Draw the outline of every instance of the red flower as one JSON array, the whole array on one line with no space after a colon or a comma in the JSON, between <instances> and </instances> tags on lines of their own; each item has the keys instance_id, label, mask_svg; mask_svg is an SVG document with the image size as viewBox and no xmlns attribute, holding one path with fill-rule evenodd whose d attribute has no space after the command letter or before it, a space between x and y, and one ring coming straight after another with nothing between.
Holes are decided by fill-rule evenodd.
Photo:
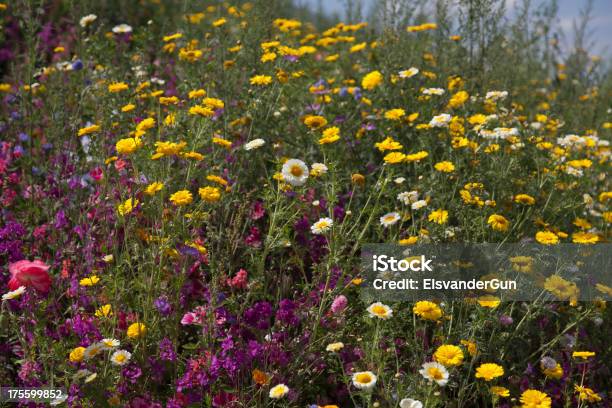
<instances>
[{"instance_id":1,"label":"red flower","mask_svg":"<svg viewBox=\"0 0 612 408\"><path fill-rule=\"evenodd\" d=\"M22 260L17 262L9 264L9 271L11 275L11 278L8 284L10 290L15 290L22 286L31 286L41 292L48 292L52 282L48 272L49 266L39 260L32 261Z\"/></svg>"}]
</instances>

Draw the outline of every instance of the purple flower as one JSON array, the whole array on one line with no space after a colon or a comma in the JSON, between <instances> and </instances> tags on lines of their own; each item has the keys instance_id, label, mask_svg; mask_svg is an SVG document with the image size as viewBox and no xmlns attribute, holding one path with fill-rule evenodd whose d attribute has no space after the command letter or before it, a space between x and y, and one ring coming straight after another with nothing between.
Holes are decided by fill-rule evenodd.
<instances>
[{"instance_id":1,"label":"purple flower","mask_svg":"<svg viewBox=\"0 0 612 408\"><path fill-rule=\"evenodd\" d=\"M174 350L174 346L171 340L167 338L165 338L160 341L159 346L159 356L161 360L166 361L172 361L170 362L176 361L177 356Z\"/></svg>"},{"instance_id":2,"label":"purple flower","mask_svg":"<svg viewBox=\"0 0 612 408\"><path fill-rule=\"evenodd\" d=\"M137 382L138 378L142 375L142 371L138 365L134 364L130 364L122 369L121 373L123 377L133 384Z\"/></svg>"},{"instance_id":3,"label":"purple flower","mask_svg":"<svg viewBox=\"0 0 612 408\"><path fill-rule=\"evenodd\" d=\"M336 297L332 303L331 308L331 312L334 314L338 314L345 310L348 304L348 300L344 295L340 295Z\"/></svg>"},{"instance_id":4,"label":"purple flower","mask_svg":"<svg viewBox=\"0 0 612 408\"><path fill-rule=\"evenodd\" d=\"M162 316L169 316L172 312L172 308L166 296L161 296L154 301L154 305Z\"/></svg>"}]
</instances>

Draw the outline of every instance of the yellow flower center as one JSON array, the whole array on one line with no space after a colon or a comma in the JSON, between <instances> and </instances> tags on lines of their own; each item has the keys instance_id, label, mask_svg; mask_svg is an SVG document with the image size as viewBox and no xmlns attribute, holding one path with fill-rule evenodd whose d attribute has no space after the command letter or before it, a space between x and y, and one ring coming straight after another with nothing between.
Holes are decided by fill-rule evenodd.
<instances>
[{"instance_id":1,"label":"yellow flower center","mask_svg":"<svg viewBox=\"0 0 612 408\"><path fill-rule=\"evenodd\" d=\"M296 165L295 165L291 167L290 172L293 176L297 177L301 177L303 174L303 170L300 166Z\"/></svg>"},{"instance_id":2,"label":"yellow flower center","mask_svg":"<svg viewBox=\"0 0 612 408\"><path fill-rule=\"evenodd\" d=\"M356 380L358 383L365 384L369 383L373 380L372 379L370 375L366 373L361 373L363 374L359 374L356 376Z\"/></svg>"},{"instance_id":3,"label":"yellow flower center","mask_svg":"<svg viewBox=\"0 0 612 408\"><path fill-rule=\"evenodd\" d=\"M428 369L428 373L430 377L436 380L440 380L443 379L443 373L436 367L431 367Z\"/></svg>"}]
</instances>

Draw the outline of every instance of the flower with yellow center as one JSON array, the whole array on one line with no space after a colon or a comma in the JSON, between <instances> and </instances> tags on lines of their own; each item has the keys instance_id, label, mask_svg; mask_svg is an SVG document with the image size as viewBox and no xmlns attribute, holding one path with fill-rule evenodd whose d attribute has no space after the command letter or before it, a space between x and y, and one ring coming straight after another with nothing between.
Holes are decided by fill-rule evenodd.
<instances>
[{"instance_id":1,"label":"flower with yellow center","mask_svg":"<svg viewBox=\"0 0 612 408\"><path fill-rule=\"evenodd\" d=\"M82 362L84 358L84 353L86 349L85 347L76 347L70 352L69 357L70 362L77 363Z\"/></svg>"},{"instance_id":2,"label":"flower with yellow center","mask_svg":"<svg viewBox=\"0 0 612 408\"><path fill-rule=\"evenodd\" d=\"M531 205L535 204L535 199L529 195L525 194L519 194L514 197L514 202L525 205Z\"/></svg>"},{"instance_id":3,"label":"flower with yellow center","mask_svg":"<svg viewBox=\"0 0 612 408\"><path fill-rule=\"evenodd\" d=\"M448 161L443 161L435 164L434 167L437 171L441 172L450 173L454 171L455 167L453 163Z\"/></svg>"},{"instance_id":4,"label":"flower with yellow center","mask_svg":"<svg viewBox=\"0 0 612 408\"><path fill-rule=\"evenodd\" d=\"M429 320L436 321L440 319L443 313L439 306L435 303L428 301L418 301L413 308L413 313L422 318Z\"/></svg>"},{"instance_id":5,"label":"flower with yellow center","mask_svg":"<svg viewBox=\"0 0 612 408\"><path fill-rule=\"evenodd\" d=\"M189 204L193 201L193 197L191 192L188 190L181 190L172 194L169 199L174 205L179 206L184 206Z\"/></svg>"},{"instance_id":6,"label":"flower with yellow center","mask_svg":"<svg viewBox=\"0 0 612 408\"><path fill-rule=\"evenodd\" d=\"M387 228L391 226L396 224L401 218L400 214L396 212L392 212L384 215L380 218L380 222L383 227Z\"/></svg>"},{"instance_id":7,"label":"flower with yellow center","mask_svg":"<svg viewBox=\"0 0 612 408\"><path fill-rule=\"evenodd\" d=\"M289 391L289 387L288 387L284 384L278 384L270 389L269 396L270 398L275 399L280 399L284 397Z\"/></svg>"},{"instance_id":8,"label":"flower with yellow center","mask_svg":"<svg viewBox=\"0 0 612 408\"><path fill-rule=\"evenodd\" d=\"M331 352L336 352L344 348L344 343L340 342L337 342L333 343L327 344L326 351Z\"/></svg>"},{"instance_id":9,"label":"flower with yellow center","mask_svg":"<svg viewBox=\"0 0 612 408\"><path fill-rule=\"evenodd\" d=\"M264 86L268 85L273 82L272 81L272 77L271 76L263 75L256 75L250 78L250 83L251 85Z\"/></svg>"},{"instance_id":10,"label":"flower with yellow center","mask_svg":"<svg viewBox=\"0 0 612 408\"><path fill-rule=\"evenodd\" d=\"M448 383L449 374L445 367L441 364L436 362L423 363L422 368L419 372L424 378L430 381L436 382L439 386L444 386Z\"/></svg>"},{"instance_id":11,"label":"flower with yellow center","mask_svg":"<svg viewBox=\"0 0 612 408\"><path fill-rule=\"evenodd\" d=\"M281 172L284 181L293 186L301 186L305 184L309 176L309 170L307 165L302 161L298 159L289 159L283 164Z\"/></svg>"},{"instance_id":12,"label":"flower with yellow center","mask_svg":"<svg viewBox=\"0 0 612 408\"><path fill-rule=\"evenodd\" d=\"M537 390L529 389L521 393L520 402L522 403L521 408L550 408L552 403L551 399L547 394Z\"/></svg>"},{"instance_id":13,"label":"flower with yellow center","mask_svg":"<svg viewBox=\"0 0 612 408\"><path fill-rule=\"evenodd\" d=\"M311 129L318 129L323 127L328 123L326 119L324 117L316 115L309 115L304 118L304 124Z\"/></svg>"},{"instance_id":14,"label":"flower with yellow center","mask_svg":"<svg viewBox=\"0 0 612 408\"><path fill-rule=\"evenodd\" d=\"M472 357L475 356L478 350L477 349L477 345L473 341L467 340L461 340L460 343L467 348L468 352Z\"/></svg>"},{"instance_id":15,"label":"flower with yellow center","mask_svg":"<svg viewBox=\"0 0 612 408\"><path fill-rule=\"evenodd\" d=\"M127 364L131 358L131 353L125 350L119 350L114 352L111 356L111 360L112 364L119 366L123 366Z\"/></svg>"},{"instance_id":16,"label":"flower with yellow center","mask_svg":"<svg viewBox=\"0 0 612 408\"><path fill-rule=\"evenodd\" d=\"M372 389L376 385L377 379L376 375L370 371L364 371L362 372L357 372L353 374L352 378L352 382L355 387L361 390L367 391Z\"/></svg>"},{"instance_id":17,"label":"flower with yellow center","mask_svg":"<svg viewBox=\"0 0 612 408\"><path fill-rule=\"evenodd\" d=\"M487 224L489 224L493 230L503 232L507 231L510 225L510 223L506 218L501 215L497 214L493 214L487 219Z\"/></svg>"},{"instance_id":18,"label":"flower with yellow center","mask_svg":"<svg viewBox=\"0 0 612 408\"><path fill-rule=\"evenodd\" d=\"M576 284L568 281L557 275L550 275L544 282L544 288L548 291L555 295L559 300L570 300L577 299L579 292L579 290Z\"/></svg>"},{"instance_id":19,"label":"flower with yellow center","mask_svg":"<svg viewBox=\"0 0 612 408\"><path fill-rule=\"evenodd\" d=\"M588 402L594 403L597 402L602 401L602 397L594 391L591 389L587 387L576 385L574 385L575 393L576 391L579 395L579 400L584 400Z\"/></svg>"},{"instance_id":20,"label":"flower with yellow center","mask_svg":"<svg viewBox=\"0 0 612 408\"><path fill-rule=\"evenodd\" d=\"M144 193L151 196L155 194L156 192L161 191L164 186L164 184L160 182L152 182L145 188Z\"/></svg>"},{"instance_id":21,"label":"flower with yellow center","mask_svg":"<svg viewBox=\"0 0 612 408\"><path fill-rule=\"evenodd\" d=\"M127 334L128 338L132 339L136 339L142 337L146 334L147 330L146 326L142 323L137 322L130 325L127 330Z\"/></svg>"},{"instance_id":22,"label":"flower with yellow center","mask_svg":"<svg viewBox=\"0 0 612 408\"><path fill-rule=\"evenodd\" d=\"M311 226L311 232L316 235L319 235L324 233L330 230L333 225L333 220L330 218L325 217L327 218L322 218L320 219Z\"/></svg>"},{"instance_id":23,"label":"flower with yellow center","mask_svg":"<svg viewBox=\"0 0 612 408\"><path fill-rule=\"evenodd\" d=\"M221 197L221 193L219 188L215 187L207 186L208 187L199 188L198 192L201 199L206 202L211 203L219 201Z\"/></svg>"},{"instance_id":24,"label":"flower with yellow center","mask_svg":"<svg viewBox=\"0 0 612 408\"><path fill-rule=\"evenodd\" d=\"M447 367L458 366L462 364L464 357L463 351L458 347L454 345L442 345L433 353L434 360L438 362Z\"/></svg>"},{"instance_id":25,"label":"flower with yellow center","mask_svg":"<svg viewBox=\"0 0 612 408\"><path fill-rule=\"evenodd\" d=\"M500 302L501 303L499 298L495 296L491 295L483 295L478 298L478 302L480 306L493 309L499 306Z\"/></svg>"},{"instance_id":26,"label":"flower with yellow center","mask_svg":"<svg viewBox=\"0 0 612 408\"><path fill-rule=\"evenodd\" d=\"M395 108L397 109L393 109L386 111L384 115L385 119L392 120L397 121L395 120L400 120L404 115L405 117L405 110L400 108Z\"/></svg>"},{"instance_id":27,"label":"flower with yellow center","mask_svg":"<svg viewBox=\"0 0 612 408\"><path fill-rule=\"evenodd\" d=\"M142 142L140 138L131 138L127 138L121 139L116 143L115 147L118 154L122 154L126 155L134 152L142 146Z\"/></svg>"},{"instance_id":28,"label":"flower with yellow center","mask_svg":"<svg viewBox=\"0 0 612 408\"><path fill-rule=\"evenodd\" d=\"M136 107L136 105L130 103L125 105L121 108L121 110L122 112L127 113L134 110Z\"/></svg>"},{"instance_id":29,"label":"flower with yellow center","mask_svg":"<svg viewBox=\"0 0 612 408\"><path fill-rule=\"evenodd\" d=\"M476 370L475 377L484 379L486 381L490 381L494 379L503 375L504 373L503 367L500 366L494 363L482 363Z\"/></svg>"},{"instance_id":30,"label":"flower with yellow center","mask_svg":"<svg viewBox=\"0 0 612 408\"><path fill-rule=\"evenodd\" d=\"M572 235L572 241L573 243L584 244L594 244L598 242L599 240L599 236L595 234L587 232L578 232L573 234Z\"/></svg>"},{"instance_id":31,"label":"flower with yellow center","mask_svg":"<svg viewBox=\"0 0 612 408\"><path fill-rule=\"evenodd\" d=\"M382 74L378 71L372 71L364 76L361 83L363 89L368 90L372 90L379 86L383 81L384 79Z\"/></svg>"},{"instance_id":32,"label":"flower with yellow center","mask_svg":"<svg viewBox=\"0 0 612 408\"><path fill-rule=\"evenodd\" d=\"M120 216L124 216L131 213L135 207L139 205L139 200L130 198L118 205L117 210L117 211Z\"/></svg>"},{"instance_id":33,"label":"flower with yellow center","mask_svg":"<svg viewBox=\"0 0 612 408\"><path fill-rule=\"evenodd\" d=\"M95 311L95 316L98 317L108 317L112 315L112 308L110 304L106 304L102 306Z\"/></svg>"},{"instance_id":34,"label":"flower with yellow center","mask_svg":"<svg viewBox=\"0 0 612 408\"><path fill-rule=\"evenodd\" d=\"M536 241L544 245L555 245L559 243L559 237L555 234L553 232L547 231L540 231L538 232L537 232L535 237Z\"/></svg>"},{"instance_id":35,"label":"flower with yellow center","mask_svg":"<svg viewBox=\"0 0 612 408\"><path fill-rule=\"evenodd\" d=\"M389 150L400 150L403 148L402 144L396 141L392 138L388 137L381 142L375 143L375 147L381 152L383 152Z\"/></svg>"},{"instance_id":36,"label":"flower with yellow center","mask_svg":"<svg viewBox=\"0 0 612 408\"><path fill-rule=\"evenodd\" d=\"M429 221L434 222L441 225L446 223L448 220L448 211L442 209L438 209L429 214L428 219Z\"/></svg>"},{"instance_id":37,"label":"flower with yellow center","mask_svg":"<svg viewBox=\"0 0 612 408\"><path fill-rule=\"evenodd\" d=\"M493 386L490 388L490 392L494 395L501 397L508 397L510 396L510 392L507 388L499 386Z\"/></svg>"},{"instance_id":38,"label":"flower with yellow center","mask_svg":"<svg viewBox=\"0 0 612 408\"><path fill-rule=\"evenodd\" d=\"M116 93L124 91L130 88L129 87L125 82L114 82L108 85L108 91L111 93Z\"/></svg>"},{"instance_id":39,"label":"flower with yellow center","mask_svg":"<svg viewBox=\"0 0 612 408\"><path fill-rule=\"evenodd\" d=\"M79 281L80 286L86 287L90 286L94 286L96 284L100 281L100 278L99 277L95 275L91 275L90 277L84 278Z\"/></svg>"},{"instance_id":40,"label":"flower with yellow center","mask_svg":"<svg viewBox=\"0 0 612 408\"><path fill-rule=\"evenodd\" d=\"M322 136L319 140L318 143L321 145L334 143L340 139L340 129L337 127L333 126L328 128L323 131Z\"/></svg>"},{"instance_id":41,"label":"flower with yellow center","mask_svg":"<svg viewBox=\"0 0 612 408\"><path fill-rule=\"evenodd\" d=\"M391 318L393 313L392 309L388 306L380 302L375 302L368 307L367 310L370 316L370 317L374 317L385 320Z\"/></svg>"},{"instance_id":42,"label":"flower with yellow center","mask_svg":"<svg viewBox=\"0 0 612 408\"><path fill-rule=\"evenodd\" d=\"M13 300L19 298L25 291L25 286L21 286L16 289L8 292L3 295L2 296L2 301L11 300Z\"/></svg>"},{"instance_id":43,"label":"flower with yellow center","mask_svg":"<svg viewBox=\"0 0 612 408\"><path fill-rule=\"evenodd\" d=\"M420 151L418 152L406 155L405 160L408 162L418 162L424 159L429 156L429 153L425 151Z\"/></svg>"},{"instance_id":44,"label":"flower with yellow center","mask_svg":"<svg viewBox=\"0 0 612 408\"><path fill-rule=\"evenodd\" d=\"M79 137L82 136L86 135L91 134L100 130L100 126L95 124L85 127L79 129L78 134Z\"/></svg>"},{"instance_id":45,"label":"flower with yellow center","mask_svg":"<svg viewBox=\"0 0 612 408\"><path fill-rule=\"evenodd\" d=\"M597 354L595 352L587 351L576 351L572 353L572 357L575 358L587 359L591 357L593 357Z\"/></svg>"}]
</instances>

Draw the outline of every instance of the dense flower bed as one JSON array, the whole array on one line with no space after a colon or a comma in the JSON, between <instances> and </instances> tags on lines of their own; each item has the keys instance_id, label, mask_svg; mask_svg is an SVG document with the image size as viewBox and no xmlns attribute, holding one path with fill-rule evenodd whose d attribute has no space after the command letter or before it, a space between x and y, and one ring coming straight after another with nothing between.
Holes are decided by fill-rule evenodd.
<instances>
[{"instance_id":1,"label":"dense flower bed","mask_svg":"<svg viewBox=\"0 0 612 408\"><path fill-rule=\"evenodd\" d=\"M458 27L420 21L380 34L365 23L338 24L317 31L312 24L278 16L263 6L147 4L128 26L110 15L52 5L39 10L26 1L0 6L5 38L0 60L7 72L2 84L0 136L0 247L1 275L0 384L26 387L55 386L67 389L67 399L53 402L70 406L186 407L190 406L431 407L526 407L609 406L610 351L608 310L604 301L578 302L572 281L549 279L541 287L559 296L559 302L501 302L492 296L474 301L364 304L360 299L359 251L362 243L516 242L598 244L609 241L611 224L609 86L601 78L597 58L533 68L526 76L512 69L503 77L484 77L505 60L478 63ZM536 38L542 47L522 59L553 52L541 31ZM515 43L496 49L509 60L520 52ZM610 286L599 284L602 299L612 295Z\"/></svg>"}]
</instances>

